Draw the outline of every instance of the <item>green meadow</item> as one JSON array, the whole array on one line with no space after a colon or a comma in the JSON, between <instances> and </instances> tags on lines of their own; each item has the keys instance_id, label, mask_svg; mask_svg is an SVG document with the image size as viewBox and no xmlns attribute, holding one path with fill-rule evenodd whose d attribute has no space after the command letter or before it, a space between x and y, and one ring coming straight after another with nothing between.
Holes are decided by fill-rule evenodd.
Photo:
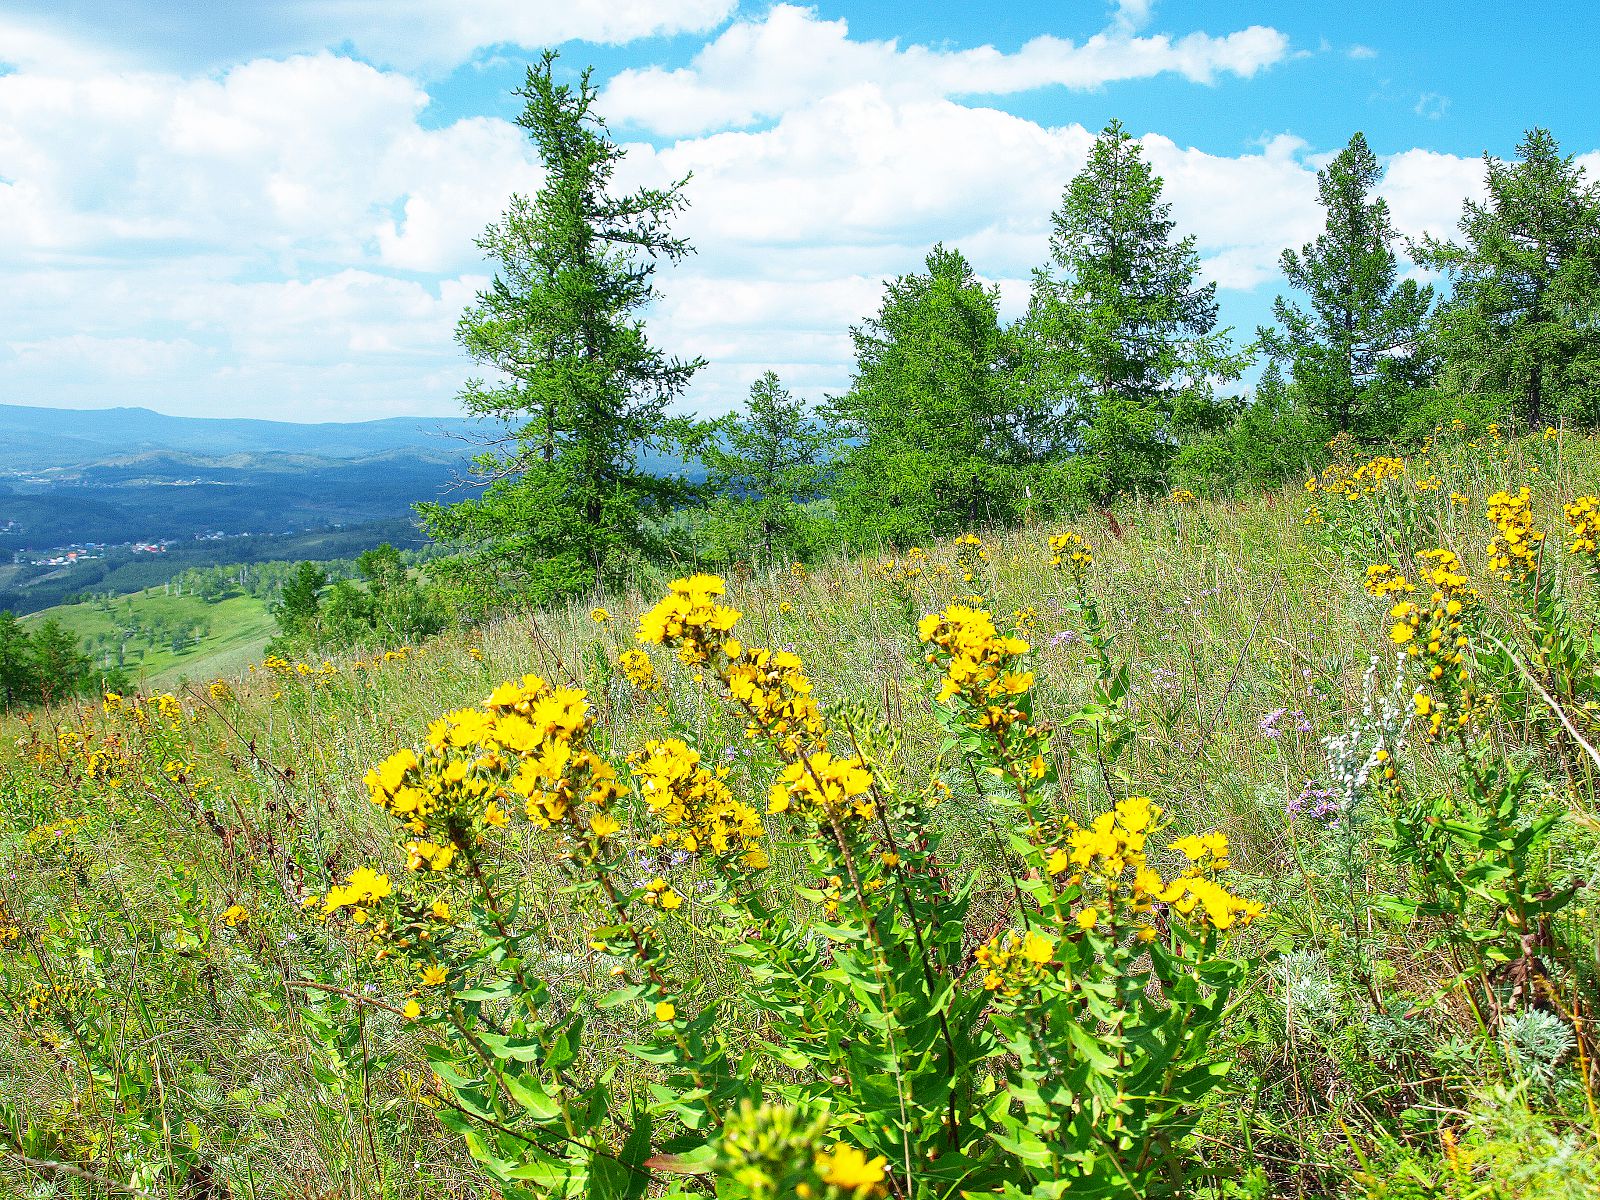
<instances>
[{"instance_id":1,"label":"green meadow","mask_svg":"<svg viewBox=\"0 0 1600 1200\"><path fill-rule=\"evenodd\" d=\"M689 668L634 635L669 580L397 649L239 670L228 681L11 721L0 754L0 1003L0 1114L15 1152L0 1165L8 1195L475 1196L538 1194L529 1178L578 1177L593 1195L709 1195L714 1177L672 1168L674 1148L705 1144L710 1096L767 1096L728 1124L787 1145L814 1194L862 1196L945 1177L959 1159L946 1148L895 1161L897 1145L944 1145L945 1100L921 1128L914 1103L944 1059L911 1055L919 964L948 975L934 1008L973 1027L972 1095L957 1092L965 1171L1092 1178L1108 1162L1140 1176L1113 1195L1473 1197L1585 1197L1600 1188L1593 1049L1595 829L1593 580L1568 545L1563 505L1600 489L1600 440L1470 442L1411 461L1349 498L1295 487L1247 501L1152 499L1062 523L980 532L981 542L726 576L738 647ZM1138 861L1181 881L1183 839L1221 834L1227 858L1206 868L1256 914L1210 923L1179 898L1107 926L1123 904L1092 855L1079 883L1036 866L988 781L1007 772L939 691L947 667L917 624L980 606L1006 635L1038 764L1030 808L1078 847L1100 813L1150 803L1162 814ZM474 812L467 826L407 828L369 800L368 770L466 716L505 680L500 698L581 689L588 716L576 733L621 781L600 822L556 815L555 792L500 791L501 818L434 776L413 776L444 812ZM757 645L796 655L837 754L852 745L901 841L890 866L875 825L818 825L780 745L718 682ZM954 922L907 959L903 1002L883 1002L828 855L853 844L867 888L913 855L947 882L916 893ZM1090 1003L1061 982L1070 970L1119 1001L1079 1018L1090 1039L1057 1048L1081 1081L1030 1117L1034 1137L1079 1138L1097 1153L1040 1167L990 1101L1022 1089L1029 1045L992 1040L1032 1005ZM642 781L670 738L699 753L706 793L758 820L742 835L769 867L690 851ZM1437 585L1471 607L1469 685L1429 680L1430 654L1390 611L1413 597L1426 631L1428 549L1458 554L1462 581ZM1526 485L1556 615L1490 567L1489 497ZM1180 1086L1129 1100L1176 1014L1209 1030ZM786 931L830 960L803 1012L775 1000L787 961L751 957ZM1158 947L1228 988L1191 995L1154 981L1134 930L1153 920ZM698 1086L675 1064L677 1038L742 1069ZM654 959L623 946L594 874L603 873ZM1416 695L1469 714L1462 737L1430 735ZM785 1122L804 1096L819 1097L830 1128L813 1142ZM773 906L769 931L750 925L728 880L749 882ZM1052 566L1051 537L1079 534L1093 564ZM1038 966L1005 949L1033 905ZM704 1168L737 1196L735 1149L724 1142ZM1410 576L1417 591L1371 595L1374 564ZM1174 1153L1135 1161L1129 1127L1167 1141ZM191 619L186 602L146 593L138 604ZM806 1010L850 1033L818 1043ZM1514 763L1516 789L1472 772ZM1561 676L1560 640L1590 674ZM1339 775L1358 760L1370 772L1344 792ZM877 934L895 960L900 917ZM1074 1133L1050 1114L1093 1115ZM1415 841L1448 825L1458 840Z\"/></svg>"},{"instance_id":2,"label":"green meadow","mask_svg":"<svg viewBox=\"0 0 1600 1200\"><path fill-rule=\"evenodd\" d=\"M197 679L242 671L248 662L258 657L275 626L261 598L239 594L211 602L194 595L174 595L169 589L157 587L122 596L55 606L28 616L23 623L30 626L51 618L76 635L96 666L105 669L120 668L141 685L152 686L185 677Z\"/></svg>"}]
</instances>

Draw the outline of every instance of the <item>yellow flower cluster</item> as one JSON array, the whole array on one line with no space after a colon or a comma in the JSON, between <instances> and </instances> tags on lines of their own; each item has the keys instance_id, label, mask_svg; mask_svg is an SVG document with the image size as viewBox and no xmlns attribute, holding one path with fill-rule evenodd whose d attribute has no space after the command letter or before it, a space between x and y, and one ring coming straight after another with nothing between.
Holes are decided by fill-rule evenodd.
<instances>
[{"instance_id":1,"label":"yellow flower cluster","mask_svg":"<svg viewBox=\"0 0 1600 1200\"><path fill-rule=\"evenodd\" d=\"M1366 592L1370 595L1381 598L1397 592L1412 592L1414 588L1402 573L1390 564L1372 564L1367 568L1363 585Z\"/></svg>"},{"instance_id":2,"label":"yellow flower cluster","mask_svg":"<svg viewBox=\"0 0 1600 1200\"><path fill-rule=\"evenodd\" d=\"M1456 554L1446 549L1438 548L1417 555L1422 565L1420 579L1434 588L1434 604L1446 604L1453 599L1464 604L1475 602L1479 597L1478 592L1469 587L1470 580Z\"/></svg>"},{"instance_id":3,"label":"yellow flower cluster","mask_svg":"<svg viewBox=\"0 0 1600 1200\"><path fill-rule=\"evenodd\" d=\"M1092 566L1094 561L1091 549L1082 537L1075 532L1070 531L1059 535L1052 536L1049 540L1049 546L1052 553L1052 566L1058 567L1068 562L1074 570L1079 570Z\"/></svg>"},{"instance_id":4,"label":"yellow flower cluster","mask_svg":"<svg viewBox=\"0 0 1600 1200\"><path fill-rule=\"evenodd\" d=\"M1251 922L1265 910L1259 902L1239 898L1217 882L1216 876L1228 867L1227 837L1217 832L1180 838L1168 847L1186 858L1189 868L1168 882L1147 860L1146 840L1163 827L1163 810L1145 796L1131 796L1117 804L1113 812L1100 814L1087 828L1072 827L1063 846L1052 853L1047 864L1048 874L1080 889L1080 898L1089 902L1076 913L1078 928L1088 931L1104 922L1114 926L1126 918L1133 920L1136 939L1147 942L1157 935L1149 920L1157 903L1167 905L1181 917L1195 919L1220 931Z\"/></svg>"},{"instance_id":5,"label":"yellow flower cluster","mask_svg":"<svg viewBox=\"0 0 1600 1200\"><path fill-rule=\"evenodd\" d=\"M1170 504L1182 505L1196 502L1197 496L1189 489L1180 487L1173 490L1168 498Z\"/></svg>"},{"instance_id":6,"label":"yellow flower cluster","mask_svg":"<svg viewBox=\"0 0 1600 1200\"><path fill-rule=\"evenodd\" d=\"M637 637L641 643L666 645L676 648L680 661L691 666L704 664L721 648L741 614L719 603L718 598L725 594L725 584L719 576L697 574L671 583L669 595L642 617Z\"/></svg>"},{"instance_id":7,"label":"yellow flower cluster","mask_svg":"<svg viewBox=\"0 0 1600 1200\"><path fill-rule=\"evenodd\" d=\"M859 1149L846 1143L838 1143L828 1152L818 1153L815 1162L815 1169L823 1182L835 1188L862 1197L878 1193L886 1176L887 1158L879 1156L870 1159Z\"/></svg>"},{"instance_id":8,"label":"yellow flower cluster","mask_svg":"<svg viewBox=\"0 0 1600 1200\"><path fill-rule=\"evenodd\" d=\"M852 816L868 820L877 812L871 794L873 779L871 774L858 758L836 758L827 750L820 750L792 762L780 774L770 789L768 812L781 813L794 808L802 815L815 820L843 820Z\"/></svg>"},{"instance_id":9,"label":"yellow flower cluster","mask_svg":"<svg viewBox=\"0 0 1600 1200\"><path fill-rule=\"evenodd\" d=\"M652 907L658 907L665 911L672 911L681 907L683 897L663 879L658 877L647 884L643 892L644 903Z\"/></svg>"},{"instance_id":10,"label":"yellow flower cluster","mask_svg":"<svg viewBox=\"0 0 1600 1200\"><path fill-rule=\"evenodd\" d=\"M1568 544L1568 549L1571 554L1589 557L1596 568L1600 568L1600 498L1592 494L1579 497L1564 506L1564 514L1571 531L1572 539Z\"/></svg>"},{"instance_id":11,"label":"yellow flower cluster","mask_svg":"<svg viewBox=\"0 0 1600 1200\"><path fill-rule=\"evenodd\" d=\"M699 753L680 739L651 740L628 760L649 811L664 828L651 836L651 846L677 846L692 854L708 851L720 857L738 855L743 866L760 870L770 864L761 843L766 831L753 808L736 799L724 782L725 768L714 773L704 767Z\"/></svg>"},{"instance_id":12,"label":"yellow flower cluster","mask_svg":"<svg viewBox=\"0 0 1600 1200\"><path fill-rule=\"evenodd\" d=\"M454 711L431 724L421 753L403 748L367 774L365 781L371 798L417 837L406 845L410 871L444 871L453 865L458 851L473 848L492 830L508 825L507 805L518 805L527 819L542 830L558 826L572 839L586 843L611 836L621 825L606 809L623 792L612 767L588 745L594 716L584 691L552 686L530 674L520 681L501 683L479 708Z\"/></svg>"},{"instance_id":13,"label":"yellow flower cluster","mask_svg":"<svg viewBox=\"0 0 1600 1200\"><path fill-rule=\"evenodd\" d=\"M975 961L985 970L984 988L1009 997L1015 996L1037 981L1054 960L1056 945L1055 940L1031 930L1023 933L1014 932L997 936L976 950Z\"/></svg>"},{"instance_id":14,"label":"yellow flower cluster","mask_svg":"<svg viewBox=\"0 0 1600 1200\"><path fill-rule=\"evenodd\" d=\"M1405 472L1405 461L1391 456L1378 456L1351 470L1347 463L1335 462L1324 469L1320 475L1305 482L1305 492L1312 494L1320 493L1349 500L1376 493L1385 481L1399 477Z\"/></svg>"},{"instance_id":15,"label":"yellow flower cluster","mask_svg":"<svg viewBox=\"0 0 1600 1200\"><path fill-rule=\"evenodd\" d=\"M926 552L918 547L910 547L901 558L886 557L879 559L872 567L873 572L886 581L896 586L903 591L908 590L914 581L921 578L926 568Z\"/></svg>"},{"instance_id":16,"label":"yellow flower cluster","mask_svg":"<svg viewBox=\"0 0 1600 1200\"><path fill-rule=\"evenodd\" d=\"M1205 924L1220 930L1249 923L1264 912L1264 906L1256 901L1246 900L1232 894L1215 879L1216 874L1228 867L1228 848L1226 839L1220 832L1180 839L1170 846L1188 858L1188 868L1159 893L1159 899L1171 906L1171 910L1186 918L1198 915Z\"/></svg>"},{"instance_id":17,"label":"yellow flower cluster","mask_svg":"<svg viewBox=\"0 0 1600 1200\"><path fill-rule=\"evenodd\" d=\"M1066 847L1053 853L1047 865L1048 872L1054 877L1071 870L1073 874L1069 882L1082 883L1085 875L1096 876L1110 891L1118 888L1125 873L1130 867L1139 872L1146 868L1145 844L1150 833L1158 829L1162 810L1146 796L1131 796L1117 804L1112 812L1102 813L1086 828L1073 826L1068 834Z\"/></svg>"},{"instance_id":18,"label":"yellow flower cluster","mask_svg":"<svg viewBox=\"0 0 1600 1200\"><path fill-rule=\"evenodd\" d=\"M58 767L70 771L81 767L86 779L114 788L122 786L124 774L132 768L136 761L123 739L114 733L96 734L62 725L56 728L53 739L36 735L30 740L19 740L18 746L38 768ZM142 711L136 708L142 725L147 720Z\"/></svg>"},{"instance_id":19,"label":"yellow flower cluster","mask_svg":"<svg viewBox=\"0 0 1600 1200\"><path fill-rule=\"evenodd\" d=\"M981 563L988 561L989 557L988 551L981 539L969 533L958 537L953 541L957 559L963 574L963 581L969 584L974 583Z\"/></svg>"},{"instance_id":20,"label":"yellow flower cluster","mask_svg":"<svg viewBox=\"0 0 1600 1200\"><path fill-rule=\"evenodd\" d=\"M1520 579L1524 579L1535 570L1545 534L1533 527L1529 489L1524 485L1515 497L1502 489L1487 499L1487 515L1498 531L1498 536L1490 541L1487 550L1490 568L1499 573L1502 579L1510 580L1514 571Z\"/></svg>"},{"instance_id":21,"label":"yellow flower cluster","mask_svg":"<svg viewBox=\"0 0 1600 1200\"><path fill-rule=\"evenodd\" d=\"M618 655L617 664L624 675L633 685L642 691L652 692L661 686L661 681L652 661L646 652L638 649L630 649Z\"/></svg>"},{"instance_id":22,"label":"yellow flower cluster","mask_svg":"<svg viewBox=\"0 0 1600 1200\"><path fill-rule=\"evenodd\" d=\"M953 603L941 613L927 615L918 623L919 640L931 647L926 656L928 663L941 663L945 676L936 701L941 704L955 698L965 702L976 712L974 727L1005 730L1026 716L1020 701L1033 687L1034 676L1023 661L1031 646L1020 637L999 634L989 611Z\"/></svg>"},{"instance_id":23,"label":"yellow flower cluster","mask_svg":"<svg viewBox=\"0 0 1600 1200\"><path fill-rule=\"evenodd\" d=\"M804 673L801 659L792 652L742 646L731 639L724 647L728 660L724 676L730 695L748 712L747 736L753 737L759 732L770 738L786 759L827 747L827 726L812 694L814 688Z\"/></svg>"},{"instance_id":24,"label":"yellow flower cluster","mask_svg":"<svg viewBox=\"0 0 1600 1200\"><path fill-rule=\"evenodd\" d=\"M669 595L642 617L638 641L675 649L680 660L694 667L709 666L747 715L747 737L764 736L788 764L775 785L769 803L769 812L795 811L814 819L840 820L849 816L870 817L872 804L860 798L871 793L872 775L858 758L836 758L828 752L828 730L798 656L790 652L743 646L731 632L741 614L718 603L726 588L718 576L698 575L671 583Z\"/></svg>"},{"instance_id":25,"label":"yellow flower cluster","mask_svg":"<svg viewBox=\"0 0 1600 1200\"><path fill-rule=\"evenodd\" d=\"M328 916L345 909L351 909L351 919L357 924L364 924L369 918L369 910L392 893L392 886L386 874L380 874L367 867L357 867L343 884L334 886L324 897L308 896L303 903L307 908L321 903L323 915Z\"/></svg>"},{"instance_id":26,"label":"yellow flower cluster","mask_svg":"<svg viewBox=\"0 0 1600 1200\"><path fill-rule=\"evenodd\" d=\"M129 698L113 692L106 692L102 700L102 711L108 715L120 715L130 717L141 727L148 725L153 716L174 729L179 728L184 720L185 714L182 704L173 693L163 693L146 698L135 696Z\"/></svg>"},{"instance_id":27,"label":"yellow flower cluster","mask_svg":"<svg viewBox=\"0 0 1600 1200\"><path fill-rule=\"evenodd\" d=\"M1413 697L1417 716L1427 721L1430 737L1441 737L1447 722L1465 728L1476 704L1464 662L1465 652L1471 643L1470 625L1481 596L1470 584L1457 554L1441 548L1418 555L1422 568L1419 578L1434 589L1427 607L1405 599L1390 609L1390 639L1410 656L1426 663L1429 679L1443 694L1436 696L1420 690Z\"/></svg>"},{"instance_id":28,"label":"yellow flower cluster","mask_svg":"<svg viewBox=\"0 0 1600 1200\"><path fill-rule=\"evenodd\" d=\"M19 943L21 938L21 930L19 924L6 908L3 902L0 902L0 949L5 949Z\"/></svg>"}]
</instances>

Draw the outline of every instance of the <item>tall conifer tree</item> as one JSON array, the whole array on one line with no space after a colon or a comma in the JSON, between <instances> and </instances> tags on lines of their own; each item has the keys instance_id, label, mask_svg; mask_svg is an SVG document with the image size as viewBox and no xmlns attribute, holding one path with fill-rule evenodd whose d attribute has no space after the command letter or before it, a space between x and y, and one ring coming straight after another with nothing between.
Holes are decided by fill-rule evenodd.
<instances>
[{"instance_id":1,"label":"tall conifer tree","mask_svg":"<svg viewBox=\"0 0 1600 1200\"><path fill-rule=\"evenodd\" d=\"M1289 283L1307 295L1305 309L1280 295L1273 310L1281 328L1259 330L1263 347L1277 360L1288 363L1298 397L1334 432L1387 433L1395 401L1427 381L1426 321L1434 289L1398 279L1393 230L1385 200L1372 195L1382 175L1378 161L1359 131L1318 177L1319 200L1325 211L1325 231L1298 251L1284 250L1279 263Z\"/></svg>"},{"instance_id":2,"label":"tall conifer tree","mask_svg":"<svg viewBox=\"0 0 1600 1200\"><path fill-rule=\"evenodd\" d=\"M683 496L684 484L640 469L639 453L662 438L667 407L703 363L670 358L648 340L639 314L656 296L653 279L657 260L676 262L692 251L688 243L670 232L671 219L685 207L684 179L668 187L613 194L612 181L623 152L595 111L597 92L586 69L573 86L554 80L555 53L546 53L518 92L526 104L518 120L536 146L546 176L535 197L515 196L477 243L497 267L494 281L459 320L458 342L494 376L470 382L461 399L468 412L506 423L509 432L476 460L479 478L488 484L481 496L455 504L419 506L431 535L455 543L460 553L437 566L471 612L506 603L542 603L614 580L630 558L650 548L645 518Z\"/></svg>"},{"instance_id":3,"label":"tall conifer tree","mask_svg":"<svg viewBox=\"0 0 1600 1200\"><path fill-rule=\"evenodd\" d=\"M1169 204L1161 200L1162 184L1131 135L1115 120L1098 136L1084 168L1069 184L1052 224L1051 266L1035 272L1031 303L1022 327L1032 403L1054 420L1056 448L1075 454L1071 467L1075 488L1100 501L1121 490L1149 491L1160 486L1185 427L1203 419L1211 406L1215 381L1237 378L1244 360L1231 352L1226 331L1218 331L1215 283L1202 284L1194 237L1177 238Z\"/></svg>"},{"instance_id":4,"label":"tall conifer tree","mask_svg":"<svg viewBox=\"0 0 1600 1200\"><path fill-rule=\"evenodd\" d=\"M837 465L834 492L846 534L860 544L920 542L1010 514L1013 497L1009 437L1001 366L1005 339L998 317L998 289L984 287L961 252L938 245L927 255L925 272L907 274L888 282L879 312L852 331L858 360L851 390L829 402L828 416L846 448Z\"/></svg>"},{"instance_id":5,"label":"tall conifer tree","mask_svg":"<svg viewBox=\"0 0 1600 1200\"><path fill-rule=\"evenodd\" d=\"M830 435L806 407L805 402L786 389L775 372L767 370L752 384L743 410L706 424L700 432L696 454L707 470L706 487L719 495L736 516L733 524L765 561L781 550L803 552L803 504L820 496Z\"/></svg>"},{"instance_id":6,"label":"tall conifer tree","mask_svg":"<svg viewBox=\"0 0 1600 1200\"><path fill-rule=\"evenodd\" d=\"M1533 429L1564 414L1590 423L1600 419L1594 384L1600 369L1600 193L1546 129L1534 128L1518 144L1516 161L1506 163L1485 155L1485 200L1466 202L1458 225L1459 243L1425 237L1412 251L1420 263L1449 273L1454 289L1438 313L1437 330L1452 382L1463 390L1501 395L1511 402L1523 424Z\"/></svg>"}]
</instances>

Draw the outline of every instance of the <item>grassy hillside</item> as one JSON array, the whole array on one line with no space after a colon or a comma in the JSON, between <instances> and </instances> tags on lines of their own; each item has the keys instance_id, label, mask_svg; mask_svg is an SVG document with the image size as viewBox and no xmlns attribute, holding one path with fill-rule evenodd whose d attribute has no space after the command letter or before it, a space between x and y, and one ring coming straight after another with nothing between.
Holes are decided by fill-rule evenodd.
<instances>
[{"instance_id":1,"label":"grassy hillside","mask_svg":"<svg viewBox=\"0 0 1600 1200\"><path fill-rule=\"evenodd\" d=\"M1594 577L1566 546L1563 503L1600 490L1600 440L1487 441L1353 474L1236 504L1168 497L1059 525L984 532L979 543L726 580L740 640L797 654L815 691L773 682L732 706L716 680L746 650L724 644L692 670L648 646L655 686L629 653L666 580L626 595L330 664L255 666L224 686L13 725L0 744L0 937L0 1114L29 1158L68 1164L55 1194L104 1195L85 1176L169 1194L226 1179L236 1195L484 1196L565 1157L644 1155L624 1139L632 1105L655 1106L663 1154L594 1194L708 1194L686 1161L712 1101L756 1081L787 1104L829 1103L830 1133L781 1132L772 1113L726 1117L757 1124L817 1198L913 1193L968 1159L975 1180L1136 1170L1100 1195L1576 1197L1600 1193L1593 886L1600 873ZM410 833L372 802L362 776L435 722L529 672L585 691L596 722L577 730L622 776L616 827L568 818L557 790L505 796L506 827L476 800L458 842L434 833L443 810L416 809ZM662 738L683 738L717 768L695 802L759 822L738 836L772 865L692 851L640 789ZM872 792L840 775L845 804L811 820L782 741L815 725L870 769ZM1526 484L1544 544L1538 577L1503 579L1488 561L1490 496ZM972 652L1008 662L985 709L970 709L937 640L964 617L952 604L982 607L1002 632ZM793 961L820 954L803 1002L775 1003L767 946L784 933ZM1462 666L1431 674L1457 636L1430 641L1432 613L1468 612ZM456 754L489 779L517 754L461 736ZM985 748L989 720L1040 753L1014 761ZM1180 880L1218 882L1241 908L1184 901ZM1028 1093L1016 1073L1052 1035L1055 1058L1032 1067L1056 1092ZM1097 836L1177 889L1151 892L1105 850ZM697 1075L706 1039L720 1039L736 1070ZM442 774L405 776L443 805L461 800ZM794 724L770 738L765 697L783 694ZM28 1168L0 1156L0 1180L26 1189ZM926 1106L938 1137L905 1154ZM1464 719L1431 738L1429 704ZM865 1148L865 1166L846 1172L837 1141ZM1152 954L1197 972L1157 981ZM958 1054L947 1028L970 1018L972 1043ZM1529 532L1496 501L1514 546ZM1223 834L1223 855L1181 838ZM942 997L912 1020L926 982ZM934 1087L967 1070L972 1090Z\"/></svg>"},{"instance_id":2,"label":"grassy hillside","mask_svg":"<svg viewBox=\"0 0 1600 1200\"><path fill-rule=\"evenodd\" d=\"M52 617L75 634L100 667L124 669L133 680L153 684L170 677L208 678L216 674L242 672L249 661L256 660L275 627L260 598L240 594L212 603L190 595L174 595L164 588L152 588L125 596L48 608L24 619L29 626Z\"/></svg>"}]
</instances>

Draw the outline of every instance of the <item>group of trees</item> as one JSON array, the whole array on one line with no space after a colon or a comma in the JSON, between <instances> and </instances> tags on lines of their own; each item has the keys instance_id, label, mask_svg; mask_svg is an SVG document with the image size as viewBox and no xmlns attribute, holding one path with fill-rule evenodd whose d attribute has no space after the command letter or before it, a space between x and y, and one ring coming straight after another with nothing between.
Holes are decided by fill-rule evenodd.
<instances>
[{"instance_id":1,"label":"group of trees","mask_svg":"<svg viewBox=\"0 0 1600 1200\"><path fill-rule=\"evenodd\" d=\"M1220 326L1215 284L1204 282L1195 238L1179 234L1159 179L1134 138L1116 121L1102 131L1052 217L1048 261L1035 270L1023 316L1002 320L999 293L955 247L934 245L921 269L887 281L879 309L851 331L857 360L849 389L810 407L769 370L756 379L742 410L705 422L668 415L704 361L673 358L650 341L642 315L656 296L654 270L693 251L670 227L685 205L687 180L618 194L612 186L623 154L598 114L590 73L561 83L552 53L527 72L521 118L546 171L534 197L517 196L478 241L497 273L458 322L458 341L487 372L464 390L464 407L506 430L474 460L479 493L462 502L418 505L425 528L446 551L421 570L389 544L360 556L351 579L334 564L276 563L188 571L168 585L213 601L244 592L268 598L280 630L269 651L294 656L337 647L413 642L443 628L451 611L471 618L508 605L541 604L619 582L641 563L667 558L720 561L804 557L827 545L906 545L1031 512L1071 511L1177 485L1210 490L1271 487L1316 461L1331 436L1403 447L1454 415L1523 426L1600 423L1600 193L1545 129L1530 130L1509 163L1486 157L1485 198L1465 203L1456 238L1403 242L1379 193L1381 164L1360 133L1317 175L1324 231L1280 260L1291 291L1248 345ZM93 688L90 661L61 627L48 621L31 634L0 613L0 703L30 703ZM700 466L703 482L643 467L651 450ZM1449 281L1447 294L1403 274L1403 257ZM1258 356L1265 368L1249 397L1236 386Z\"/></svg>"},{"instance_id":2,"label":"group of trees","mask_svg":"<svg viewBox=\"0 0 1600 1200\"><path fill-rule=\"evenodd\" d=\"M268 653L295 658L316 651L350 647L393 646L412 643L444 629L447 617L436 587L429 586L412 569L405 554L387 543L357 557L355 579L332 579L327 565L300 562L283 582L276 603L270 607L279 631L267 648Z\"/></svg>"},{"instance_id":3,"label":"group of trees","mask_svg":"<svg viewBox=\"0 0 1600 1200\"><path fill-rule=\"evenodd\" d=\"M10 611L0 611L0 713L34 705L59 702L75 697L95 694L103 687L119 687L121 676L108 677L96 669L90 658L80 648L77 638L54 618L47 618L30 630Z\"/></svg>"},{"instance_id":4,"label":"group of trees","mask_svg":"<svg viewBox=\"0 0 1600 1200\"><path fill-rule=\"evenodd\" d=\"M1318 175L1324 232L1280 261L1295 296L1278 298L1274 324L1245 346L1219 325L1215 285L1204 282L1194 237L1179 236L1159 177L1120 123L1105 128L1053 217L1049 261L1035 271L1026 313L1006 323L997 293L955 247L934 246L922 269L887 282L880 309L852 330L857 363L849 389L810 409L769 371L755 382L744 410L710 423L668 417L702 361L669 358L648 339L641 314L655 296L654 268L691 252L670 227L689 181L615 196L610 186L622 152L597 114L590 74L561 83L550 54L527 72L522 120L547 171L535 197L516 197L479 243L497 267L494 282L460 318L458 340L493 376L468 385L467 410L505 422L509 432L478 459L482 493L462 503L420 506L428 531L454 552L433 571L459 607L474 613L508 603L540 603L617 582L633 565L664 553L663 529L696 531L695 556L763 558L804 554L821 543L906 544L1033 509L1070 509L1170 487L1266 487L1303 468L1333 434L1402 445L1456 412L1527 426L1600 420L1593 377L1600 362L1600 196L1546 130L1531 130L1510 163L1486 158L1486 198L1466 204L1457 239L1402 243L1379 191L1382 167L1360 133ZM671 450L705 467L704 487L641 470L645 449ZM1402 255L1449 280L1448 296L1402 273ZM1235 386L1259 355L1266 367L1251 397Z\"/></svg>"}]
</instances>

